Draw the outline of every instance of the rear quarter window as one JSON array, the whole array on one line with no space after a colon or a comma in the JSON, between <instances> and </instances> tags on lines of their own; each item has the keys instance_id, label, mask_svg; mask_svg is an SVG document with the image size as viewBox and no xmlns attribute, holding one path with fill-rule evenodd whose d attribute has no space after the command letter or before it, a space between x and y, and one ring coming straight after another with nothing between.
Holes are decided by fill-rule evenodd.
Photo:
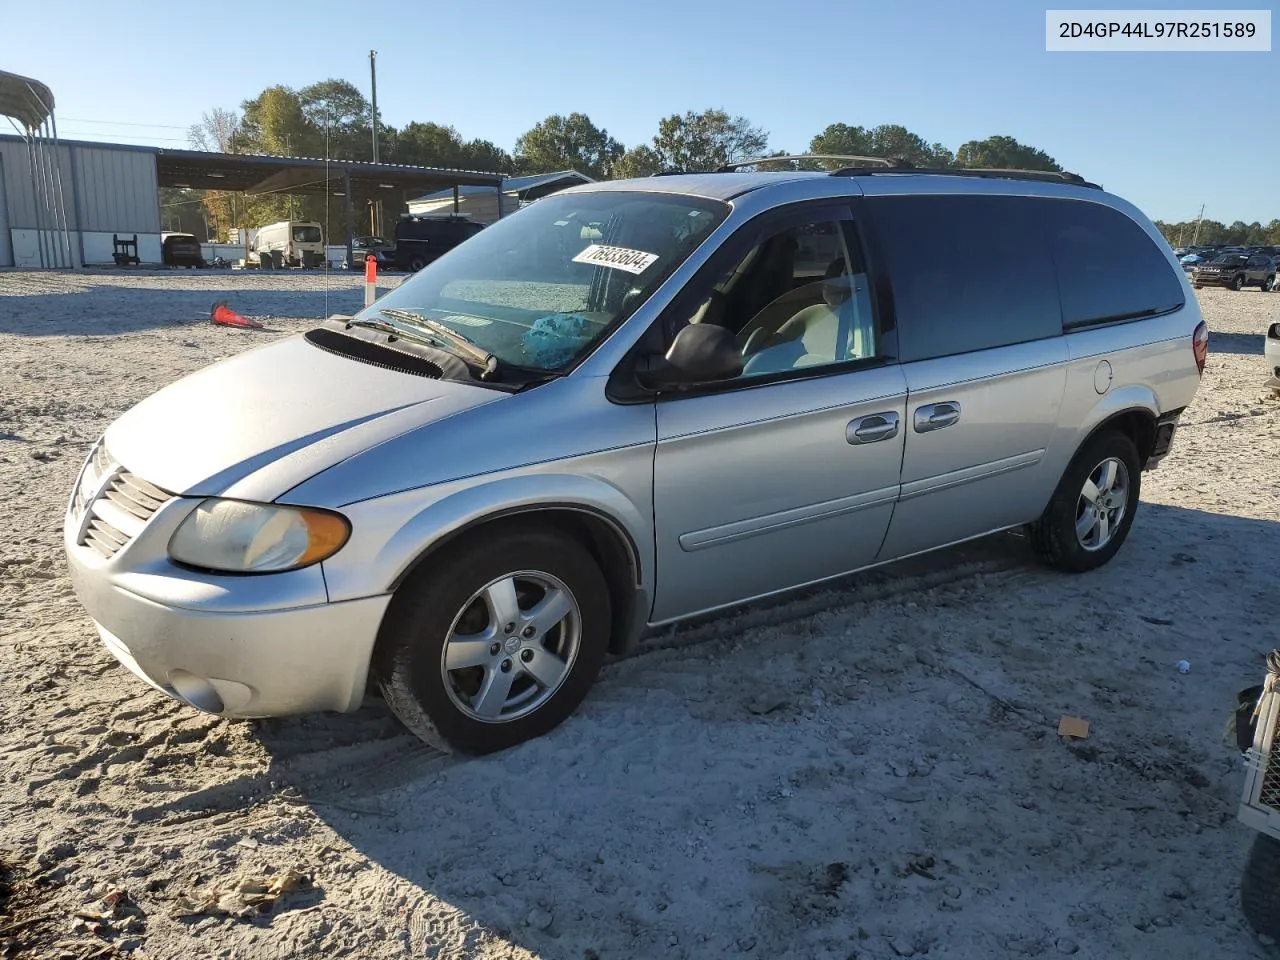
<instances>
[{"instance_id":1,"label":"rear quarter window","mask_svg":"<svg viewBox=\"0 0 1280 960\"><path fill-rule=\"evenodd\" d=\"M1126 214L1098 203L1047 199L1036 201L1044 212L1043 220L1056 268L1061 299L1063 326L1069 328L1160 313L1176 309L1185 303L1181 278L1149 235Z\"/></svg>"},{"instance_id":2,"label":"rear quarter window","mask_svg":"<svg viewBox=\"0 0 1280 960\"><path fill-rule=\"evenodd\" d=\"M867 198L891 284L898 328L900 359L905 362L957 354L1059 336L1062 332L1055 267L1034 206L1021 197L965 195L917 195Z\"/></svg>"}]
</instances>

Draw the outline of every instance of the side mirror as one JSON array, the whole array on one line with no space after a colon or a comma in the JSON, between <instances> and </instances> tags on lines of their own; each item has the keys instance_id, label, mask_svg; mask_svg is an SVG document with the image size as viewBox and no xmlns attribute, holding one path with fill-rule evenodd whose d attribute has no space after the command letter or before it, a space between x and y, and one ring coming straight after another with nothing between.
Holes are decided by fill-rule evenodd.
<instances>
[{"instance_id":1,"label":"side mirror","mask_svg":"<svg viewBox=\"0 0 1280 960\"><path fill-rule=\"evenodd\" d=\"M676 388L735 378L741 374L743 367L743 357L735 336L727 329L715 324L689 324L680 330L665 356L651 355L641 357L636 366L636 375L641 385L649 389Z\"/></svg>"}]
</instances>

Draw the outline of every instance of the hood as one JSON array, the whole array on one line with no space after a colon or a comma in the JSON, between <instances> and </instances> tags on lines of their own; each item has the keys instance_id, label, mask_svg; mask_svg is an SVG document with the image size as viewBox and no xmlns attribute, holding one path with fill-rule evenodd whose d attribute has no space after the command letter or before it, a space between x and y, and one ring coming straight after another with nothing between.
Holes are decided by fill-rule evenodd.
<instances>
[{"instance_id":1,"label":"hood","mask_svg":"<svg viewBox=\"0 0 1280 960\"><path fill-rule=\"evenodd\" d=\"M109 427L104 437L107 449L128 471L163 489L179 495L223 495L268 501L323 469L406 431L507 396L492 389L391 370L327 352L298 335L225 359L167 386L129 410Z\"/></svg>"}]
</instances>

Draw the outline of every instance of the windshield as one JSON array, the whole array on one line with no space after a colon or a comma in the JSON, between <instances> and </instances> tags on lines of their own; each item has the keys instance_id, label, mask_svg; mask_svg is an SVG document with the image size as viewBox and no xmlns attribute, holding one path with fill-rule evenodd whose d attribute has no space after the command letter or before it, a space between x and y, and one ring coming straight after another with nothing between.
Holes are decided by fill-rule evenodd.
<instances>
[{"instance_id":1,"label":"windshield","mask_svg":"<svg viewBox=\"0 0 1280 960\"><path fill-rule=\"evenodd\" d=\"M293 241L300 243L317 243L321 242L321 229L317 226L295 226L293 229Z\"/></svg>"},{"instance_id":2,"label":"windshield","mask_svg":"<svg viewBox=\"0 0 1280 960\"><path fill-rule=\"evenodd\" d=\"M690 197L629 191L597 191L550 195L490 225L440 257L359 314L360 318L376 318L383 307L412 312L443 324L493 355L501 364L548 372L566 367L594 346L614 325L635 310L728 214L727 204Z\"/></svg>"}]
</instances>

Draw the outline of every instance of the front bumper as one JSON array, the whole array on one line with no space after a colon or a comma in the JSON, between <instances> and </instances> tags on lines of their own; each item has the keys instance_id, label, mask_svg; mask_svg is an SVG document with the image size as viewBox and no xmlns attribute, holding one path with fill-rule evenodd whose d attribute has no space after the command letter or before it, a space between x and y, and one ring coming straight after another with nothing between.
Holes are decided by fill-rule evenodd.
<instances>
[{"instance_id":1,"label":"front bumper","mask_svg":"<svg viewBox=\"0 0 1280 960\"><path fill-rule=\"evenodd\" d=\"M389 596L277 611L238 613L208 613L156 603L99 578L69 556L75 591L92 618L106 647L122 664L156 689L206 712L238 718L276 716L326 710L349 712L361 706L373 645Z\"/></svg>"},{"instance_id":2,"label":"front bumper","mask_svg":"<svg viewBox=\"0 0 1280 960\"><path fill-rule=\"evenodd\" d=\"M287 715L321 710L352 711L362 703L373 646L390 597L386 595L329 603L320 565L288 573L241 577L206 574L179 567L168 559L166 546L173 531L201 499L172 498L159 507L135 535L109 557L84 542L85 514L74 499L65 517L64 546L73 588L112 654L142 679L168 695L210 713L241 718Z\"/></svg>"},{"instance_id":3,"label":"front bumper","mask_svg":"<svg viewBox=\"0 0 1280 960\"><path fill-rule=\"evenodd\" d=\"M1223 275L1219 274L1205 275L1197 275L1193 274L1190 278L1193 285L1206 286L1220 286L1227 287L1231 286L1234 280L1234 275Z\"/></svg>"}]
</instances>

